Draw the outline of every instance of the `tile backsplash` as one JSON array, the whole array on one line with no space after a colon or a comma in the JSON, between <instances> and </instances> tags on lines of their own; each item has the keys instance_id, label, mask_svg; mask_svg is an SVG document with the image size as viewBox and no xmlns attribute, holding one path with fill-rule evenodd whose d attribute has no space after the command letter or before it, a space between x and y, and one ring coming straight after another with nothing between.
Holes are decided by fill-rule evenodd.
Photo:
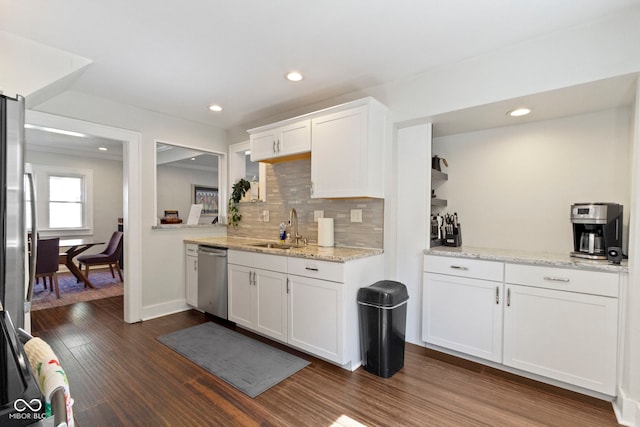
<instances>
[{"instance_id":1,"label":"tile backsplash","mask_svg":"<svg viewBox=\"0 0 640 427\"><path fill-rule=\"evenodd\" d=\"M240 204L242 219L237 227L228 227L228 236L248 237L272 240L278 240L279 225L281 222L288 223L290 209L295 208L298 214L299 234L313 244L317 243L317 224L314 220L314 211L323 210L325 218L334 218L334 238L335 246L342 246L376 248L383 248L384 199L310 199L311 179L311 163L310 158L267 165L267 189L266 202L249 202ZM351 222L351 209L360 209L362 213L362 223ZM262 222L262 213L269 210L269 222Z\"/></svg>"}]
</instances>

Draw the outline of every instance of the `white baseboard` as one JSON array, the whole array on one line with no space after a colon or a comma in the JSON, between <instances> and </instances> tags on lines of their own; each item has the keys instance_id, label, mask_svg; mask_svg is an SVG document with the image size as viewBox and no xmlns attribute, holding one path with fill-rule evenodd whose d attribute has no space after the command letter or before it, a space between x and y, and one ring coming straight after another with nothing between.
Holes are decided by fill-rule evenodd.
<instances>
[{"instance_id":1,"label":"white baseboard","mask_svg":"<svg viewBox=\"0 0 640 427\"><path fill-rule=\"evenodd\" d=\"M618 423L622 425L633 427L640 427L640 402L632 399L628 397L623 389L619 387L618 390L618 395L616 399L613 403L613 407Z\"/></svg>"},{"instance_id":2,"label":"white baseboard","mask_svg":"<svg viewBox=\"0 0 640 427\"><path fill-rule=\"evenodd\" d=\"M168 315L192 309L192 307L186 304L186 300L182 299L180 300L176 300L154 305L142 307L142 321L144 321Z\"/></svg>"}]
</instances>

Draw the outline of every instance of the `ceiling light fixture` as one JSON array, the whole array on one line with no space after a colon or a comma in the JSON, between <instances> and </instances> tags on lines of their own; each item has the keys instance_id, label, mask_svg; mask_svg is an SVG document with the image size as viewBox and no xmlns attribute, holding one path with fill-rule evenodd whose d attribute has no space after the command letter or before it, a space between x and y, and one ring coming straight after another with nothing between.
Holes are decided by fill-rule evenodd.
<instances>
[{"instance_id":1,"label":"ceiling light fixture","mask_svg":"<svg viewBox=\"0 0 640 427\"><path fill-rule=\"evenodd\" d=\"M98 150L101 151L108 151L108 148L106 147L98 147Z\"/></svg>"},{"instance_id":2,"label":"ceiling light fixture","mask_svg":"<svg viewBox=\"0 0 640 427\"><path fill-rule=\"evenodd\" d=\"M518 117L527 115L532 111L528 108L518 108L508 112L507 115L511 116L512 117Z\"/></svg>"},{"instance_id":3,"label":"ceiling light fixture","mask_svg":"<svg viewBox=\"0 0 640 427\"><path fill-rule=\"evenodd\" d=\"M210 110L216 112L220 112L222 111L222 107L221 106L217 104L214 104L209 107Z\"/></svg>"},{"instance_id":4,"label":"ceiling light fixture","mask_svg":"<svg viewBox=\"0 0 640 427\"><path fill-rule=\"evenodd\" d=\"M286 76L285 76L287 80L294 82L298 82L302 80L303 78L302 74L300 72L294 71L287 73Z\"/></svg>"},{"instance_id":5,"label":"ceiling light fixture","mask_svg":"<svg viewBox=\"0 0 640 427\"><path fill-rule=\"evenodd\" d=\"M197 158L193 157L189 159L192 161L195 161L196 159Z\"/></svg>"}]
</instances>

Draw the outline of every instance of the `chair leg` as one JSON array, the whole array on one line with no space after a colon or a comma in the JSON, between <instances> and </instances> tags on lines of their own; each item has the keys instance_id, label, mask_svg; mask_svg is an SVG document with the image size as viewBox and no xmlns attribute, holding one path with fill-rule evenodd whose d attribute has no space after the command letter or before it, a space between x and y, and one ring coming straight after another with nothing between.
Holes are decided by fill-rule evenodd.
<instances>
[{"instance_id":1,"label":"chair leg","mask_svg":"<svg viewBox=\"0 0 640 427\"><path fill-rule=\"evenodd\" d=\"M60 295L59 286L58 282L57 273L54 272L51 278L53 282L52 287L55 286L56 298L59 299L60 299Z\"/></svg>"},{"instance_id":2,"label":"chair leg","mask_svg":"<svg viewBox=\"0 0 640 427\"><path fill-rule=\"evenodd\" d=\"M116 268L121 282L124 282L122 272L119 265L119 261L116 261L115 266Z\"/></svg>"},{"instance_id":3,"label":"chair leg","mask_svg":"<svg viewBox=\"0 0 640 427\"><path fill-rule=\"evenodd\" d=\"M85 277L89 278L89 264L85 264ZM84 283L84 288L86 288L88 287L86 281Z\"/></svg>"},{"instance_id":4,"label":"chair leg","mask_svg":"<svg viewBox=\"0 0 640 427\"><path fill-rule=\"evenodd\" d=\"M113 264L109 263L111 264L108 265L111 273L112 274L112 278L115 278L115 272L114 274Z\"/></svg>"}]
</instances>

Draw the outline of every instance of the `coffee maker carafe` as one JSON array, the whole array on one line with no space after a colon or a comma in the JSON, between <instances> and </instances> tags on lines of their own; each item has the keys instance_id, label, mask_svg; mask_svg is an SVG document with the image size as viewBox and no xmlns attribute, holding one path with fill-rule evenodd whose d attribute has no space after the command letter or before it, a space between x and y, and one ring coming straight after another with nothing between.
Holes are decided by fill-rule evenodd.
<instances>
[{"instance_id":1,"label":"coffee maker carafe","mask_svg":"<svg viewBox=\"0 0 640 427\"><path fill-rule=\"evenodd\" d=\"M607 259L607 249L610 247L621 247L622 241L622 213L623 209L622 205L610 203L579 203L571 206L571 221L573 225L573 230L574 250L570 255L576 257L591 259Z\"/></svg>"}]
</instances>

